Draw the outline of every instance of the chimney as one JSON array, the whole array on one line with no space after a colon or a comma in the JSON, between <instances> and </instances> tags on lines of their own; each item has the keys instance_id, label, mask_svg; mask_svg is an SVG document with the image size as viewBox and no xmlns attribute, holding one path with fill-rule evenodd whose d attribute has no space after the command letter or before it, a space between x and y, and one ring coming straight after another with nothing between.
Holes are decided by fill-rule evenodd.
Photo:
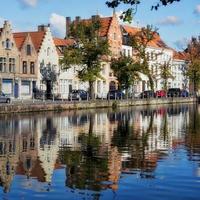
<instances>
[{"instance_id":1,"label":"chimney","mask_svg":"<svg viewBox=\"0 0 200 200\"><path fill-rule=\"evenodd\" d=\"M70 31L71 21L71 17L66 17L66 37L67 39L70 35Z\"/></svg>"},{"instance_id":2,"label":"chimney","mask_svg":"<svg viewBox=\"0 0 200 200\"><path fill-rule=\"evenodd\" d=\"M76 16L75 20L77 24L78 23L79 23L81 19L81 17L80 16Z\"/></svg>"},{"instance_id":3,"label":"chimney","mask_svg":"<svg viewBox=\"0 0 200 200\"><path fill-rule=\"evenodd\" d=\"M92 21L94 21L100 18L100 16L98 15L92 15L91 17Z\"/></svg>"},{"instance_id":4,"label":"chimney","mask_svg":"<svg viewBox=\"0 0 200 200\"><path fill-rule=\"evenodd\" d=\"M47 31L50 26L50 24L46 25L42 24L44 25L39 25L38 27L38 31Z\"/></svg>"}]
</instances>

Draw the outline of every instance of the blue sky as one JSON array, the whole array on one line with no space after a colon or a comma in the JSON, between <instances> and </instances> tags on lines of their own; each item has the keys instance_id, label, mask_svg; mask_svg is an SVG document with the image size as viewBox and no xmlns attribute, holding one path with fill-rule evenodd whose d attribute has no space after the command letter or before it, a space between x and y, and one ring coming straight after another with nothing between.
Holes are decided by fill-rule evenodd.
<instances>
[{"instance_id":1,"label":"blue sky","mask_svg":"<svg viewBox=\"0 0 200 200\"><path fill-rule=\"evenodd\" d=\"M112 14L112 10L105 5L105 0L5 0L1 1L0 24L2 24L3 20L10 20L12 23L15 31L24 31L36 29L37 25L50 23L54 34L63 38L65 31L64 27L65 25L65 17L70 15L73 19L75 16L88 17L97 13L104 16L108 16ZM192 35L196 36L200 34L200 0L181 0L181 2L173 4L167 7L162 7L157 11L150 11L151 5L157 2L157 0L142 0L142 3L138 7L133 23L142 26L147 24L151 24L157 27L161 36L166 42L169 45L176 48L178 44L182 46ZM125 8L122 6L115 11L119 12Z\"/></svg>"}]
</instances>

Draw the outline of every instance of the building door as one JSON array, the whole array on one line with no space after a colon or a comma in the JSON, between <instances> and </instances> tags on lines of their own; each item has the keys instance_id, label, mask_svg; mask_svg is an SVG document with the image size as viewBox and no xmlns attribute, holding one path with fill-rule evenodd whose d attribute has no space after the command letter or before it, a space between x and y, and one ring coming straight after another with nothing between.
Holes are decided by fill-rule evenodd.
<instances>
[{"instance_id":1,"label":"building door","mask_svg":"<svg viewBox=\"0 0 200 200\"><path fill-rule=\"evenodd\" d=\"M36 81L32 81L32 89L35 90L36 88Z\"/></svg>"},{"instance_id":2,"label":"building door","mask_svg":"<svg viewBox=\"0 0 200 200\"><path fill-rule=\"evenodd\" d=\"M73 85L69 84L69 94L72 90L72 86Z\"/></svg>"},{"instance_id":3,"label":"building door","mask_svg":"<svg viewBox=\"0 0 200 200\"><path fill-rule=\"evenodd\" d=\"M115 82L113 81L111 81L109 85L109 90L112 91L117 89L116 86Z\"/></svg>"},{"instance_id":4,"label":"building door","mask_svg":"<svg viewBox=\"0 0 200 200\"><path fill-rule=\"evenodd\" d=\"M142 91L145 91L145 87L146 83L145 81L142 81Z\"/></svg>"},{"instance_id":5,"label":"building door","mask_svg":"<svg viewBox=\"0 0 200 200\"><path fill-rule=\"evenodd\" d=\"M15 81L14 88L14 97L17 98L19 97L19 84L16 82Z\"/></svg>"},{"instance_id":6,"label":"building door","mask_svg":"<svg viewBox=\"0 0 200 200\"><path fill-rule=\"evenodd\" d=\"M52 82L51 81L47 81L46 84L46 98L49 99L52 97Z\"/></svg>"}]
</instances>

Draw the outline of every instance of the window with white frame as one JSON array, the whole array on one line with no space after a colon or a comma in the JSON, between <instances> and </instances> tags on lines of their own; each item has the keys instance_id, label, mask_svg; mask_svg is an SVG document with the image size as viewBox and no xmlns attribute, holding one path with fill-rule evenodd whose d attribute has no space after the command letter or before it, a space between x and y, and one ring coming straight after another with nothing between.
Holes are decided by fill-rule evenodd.
<instances>
[{"instance_id":1,"label":"window with white frame","mask_svg":"<svg viewBox=\"0 0 200 200\"><path fill-rule=\"evenodd\" d=\"M15 72L15 58L9 58L9 72Z\"/></svg>"},{"instance_id":2,"label":"window with white frame","mask_svg":"<svg viewBox=\"0 0 200 200\"><path fill-rule=\"evenodd\" d=\"M6 39L5 48L7 49L11 49L11 44L10 39Z\"/></svg>"},{"instance_id":3,"label":"window with white frame","mask_svg":"<svg viewBox=\"0 0 200 200\"><path fill-rule=\"evenodd\" d=\"M4 57L0 57L0 72L5 72L6 70L6 58Z\"/></svg>"}]
</instances>

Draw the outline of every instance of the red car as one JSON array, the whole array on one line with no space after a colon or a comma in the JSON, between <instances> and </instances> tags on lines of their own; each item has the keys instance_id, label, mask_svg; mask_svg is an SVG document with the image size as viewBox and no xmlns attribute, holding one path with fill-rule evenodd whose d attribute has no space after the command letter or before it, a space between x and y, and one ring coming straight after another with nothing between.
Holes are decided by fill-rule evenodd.
<instances>
[{"instance_id":1,"label":"red car","mask_svg":"<svg viewBox=\"0 0 200 200\"><path fill-rule=\"evenodd\" d=\"M156 92L156 97L161 98L162 97L166 97L167 95L166 91L164 90L159 90L157 91Z\"/></svg>"}]
</instances>

